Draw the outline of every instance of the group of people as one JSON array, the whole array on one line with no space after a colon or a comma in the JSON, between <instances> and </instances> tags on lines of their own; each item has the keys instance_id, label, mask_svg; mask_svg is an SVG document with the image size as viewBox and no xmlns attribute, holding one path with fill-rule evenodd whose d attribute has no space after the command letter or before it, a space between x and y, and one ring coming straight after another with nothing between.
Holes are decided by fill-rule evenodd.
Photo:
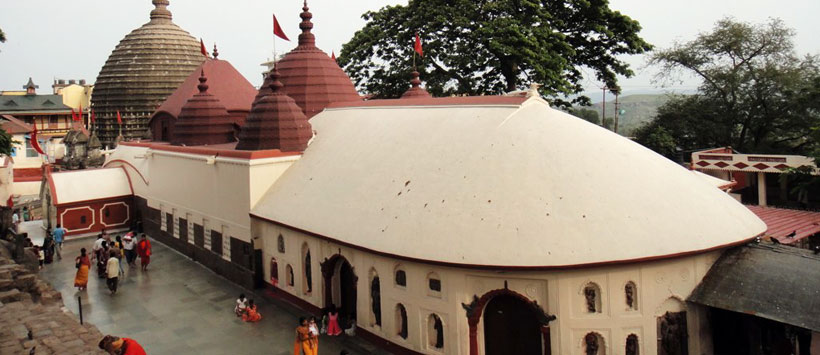
<instances>
[{"instance_id":1,"label":"group of people","mask_svg":"<svg viewBox=\"0 0 820 355\"><path fill-rule=\"evenodd\" d=\"M240 294L236 301L235 312L237 317L241 317L243 321L248 322L259 322L262 318L258 311L257 306L252 299L247 299L245 294Z\"/></svg>"},{"instance_id":2,"label":"group of people","mask_svg":"<svg viewBox=\"0 0 820 355\"><path fill-rule=\"evenodd\" d=\"M152 251L150 242L145 234L141 234L139 241L136 241L135 233L130 232L122 236L117 236L114 240L103 230L92 246L92 253L90 258L86 248L81 248L81 253L75 260L76 273L74 286L83 291L87 288L89 270L94 261L97 267L98 277L106 279L106 283L112 295L116 293L120 276L125 275L122 266L123 255L128 265L132 268L136 267L136 259L139 255L142 272L146 271Z\"/></svg>"}]
</instances>

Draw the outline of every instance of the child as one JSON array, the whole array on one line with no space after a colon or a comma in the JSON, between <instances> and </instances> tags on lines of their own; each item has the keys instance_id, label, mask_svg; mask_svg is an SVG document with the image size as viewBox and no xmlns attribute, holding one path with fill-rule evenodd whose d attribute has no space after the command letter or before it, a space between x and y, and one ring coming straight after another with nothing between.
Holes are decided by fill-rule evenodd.
<instances>
[{"instance_id":1,"label":"child","mask_svg":"<svg viewBox=\"0 0 820 355\"><path fill-rule=\"evenodd\" d=\"M258 313L257 308L252 299L247 301L248 303L245 312L242 317L243 321L248 322L257 322L261 320L262 316Z\"/></svg>"},{"instance_id":2,"label":"child","mask_svg":"<svg viewBox=\"0 0 820 355\"><path fill-rule=\"evenodd\" d=\"M318 342L319 330L316 321L316 317L310 317L308 325L310 337L310 346L313 351L313 355L318 353Z\"/></svg>"},{"instance_id":3,"label":"child","mask_svg":"<svg viewBox=\"0 0 820 355\"><path fill-rule=\"evenodd\" d=\"M45 259L45 255L44 251L41 247L37 246L34 246L34 251L37 256L38 256L39 264L39 269L43 269Z\"/></svg>"},{"instance_id":4,"label":"child","mask_svg":"<svg viewBox=\"0 0 820 355\"><path fill-rule=\"evenodd\" d=\"M241 317L245 312L248 305L248 302L244 293L239 295L239 297L236 301L235 312L237 317Z\"/></svg>"}]
</instances>

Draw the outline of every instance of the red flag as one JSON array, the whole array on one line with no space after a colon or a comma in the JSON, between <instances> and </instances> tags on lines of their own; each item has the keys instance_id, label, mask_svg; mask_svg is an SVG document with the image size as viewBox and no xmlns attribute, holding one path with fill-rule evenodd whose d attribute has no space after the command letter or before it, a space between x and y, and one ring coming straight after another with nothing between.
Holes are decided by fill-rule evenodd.
<instances>
[{"instance_id":1,"label":"red flag","mask_svg":"<svg viewBox=\"0 0 820 355\"><path fill-rule=\"evenodd\" d=\"M90 112L90 121L91 123L95 123L96 118L93 109Z\"/></svg>"},{"instance_id":2,"label":"red flag","mask_svg":"<svg viewBox=\"0 0 820 355\"><path fill-rule=\"evenodd\" d=\"M79 121L82 121L83 119L83 111L81 103L79 106Z\"/></svg>"},{"instance_id":3,"label":"red flag","mask_svg":"<svg viewBox=\"0 0 820 355\"><path fill-rule=\"evenodd\" d=\"M72 120L76 122L77 121L79 121L79 118L73 108L71 108L71 110Z\"/></svg>"},{"instance_id":4,"label":"red flag","mask_svg":"<svg viewBox=\"0 0 820 355\"><path fill-rule=\"evenodd\" d=\"M274 35L278 37L287 41L290 41L282 29L274 13L273 18L273 31Z\"/></svg>"},{"instance_id":5,"label":"red flag","mask_svg":"<svg viewBox=\"0 0 820 355\"><path fill-rule=\"evenodd\" d=\"M12 208L14 205L13 200L13 196L11 195L9 195L9 197L7 201L6 200L7 206L8 208Z\"/></svg>"},{"instance_id":6,"label":"red flag","mask_svg":"<svg viewBox=\"0 0 820 355\"><path fill-rule=\"evenodd\" d=\"M422 44L418 33L416 33L415 36L415 43L414 48L415 52L419 54L419 56L423 57L423 53Z\"/></svg>"},{"instance_id":7,"label":"red flag","mask_svg":"<svg viewBox=\"0 0 820 355\"><path fill-rule=\"evenodd\" d=\"M42 149L39 144L37 136L37 126L35 122L34 126L34 129L31 134L30 139L30 140L32 147L37 153L45 155L44 151Z\"/></svg>"},{"instance_id":8,"label":"red flag","mask_svg":"<svg viewBox=\"0 0 820 355\"><path fill-rule=\"evenodd\" d=\"M201 46L201 52L203 56L207 57L209 56L203 41L201 38L200 42Z\"/></svg>"},{"instance_id":9,"label":"red flag","mask_svg":"<svg viewBox=\"0 0 820 355\"><path fill-rule=\"evenodd\" d=\"M122 125L122 118L119 110L117 110L117 120L118 124Z\"/></svg>"},{"instance_id":10,"label":"red flag","mask_svg":"<svg viewBox=\"0 0 820 355\"><path fill-rule=\"evenodd\" d=\"M337 59L335 55L335 51L332 51L332 57L330 57L334 60L332 61L337 61Z\"/></svg>"}]
</instances>

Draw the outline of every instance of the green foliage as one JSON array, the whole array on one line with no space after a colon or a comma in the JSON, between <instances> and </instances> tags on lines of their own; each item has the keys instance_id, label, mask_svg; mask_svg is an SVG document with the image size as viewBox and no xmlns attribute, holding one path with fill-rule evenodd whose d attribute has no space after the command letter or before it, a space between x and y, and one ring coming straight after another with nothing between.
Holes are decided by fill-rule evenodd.
<instances>
[{"instance_id":1,"label":"green foliage","mask_svg":"<svg viewBox=\"0 0 820 355\"><path fill-rule=\"evenodd\" d=\"M567 111L567 113L583 119L589 122L596 124L600 124L600 118L598 112L594 110L586 108L572 108Z\"/></svg>"},{"instance_id":2,"label":"green foliage","mask_svg":"<svg viewBox=\"0 0 820 355\"><path fill-rule=\"evenodd\" d=\"M677 152L677 144L675 138L671 135L667 129L657 124L648 124L641 127L635 131L635 141L656 152L672 160L679 161L679 156Z\"/></svg>"},{"instance_id":3,"label":"green foliage","mask_svg":"<svg viewBox=\"0 0 820 355\"><path fill-rule=\"evenodd\" d=\"M676 44L671 48L657 51L651 56L650 63L661 67L659 78L671 82L679 73L694 74L703 81L696 95L674 98L659 109L656 117L646 128L642 128L639 140L654 149L665 149L664 139L657 141L661 128L672 137L678 148L684 151L723 146L731 146L741 152L784 154L811 154L819 149L817 129L820 125L820 110L817 105L820 92L820 73L815 56L797 57L791 44L794 32L777 19L765 24L755 25L724 18L716 24L712 32L700 34L694 41Z\"/></svg>"},{"instance_id":4,"label":"green foliage","mask_svg":"<svg viewBox=\"0 0 820 355\"><path fill-rule=\"evenodd\" d=\"M652 47L637 35L641 28L637 21L610 9L607 1L562 0L410 0L408 5L387 6L378 11L365 13L363 17L367 22L342 49L338 60L359 88L377 98L398 98L408 87L413 64L413 44L415 33L419 33L423 41L424 58L415 58L427 90L434 96L495 94L526 88L532 82L542 84L540 90L543 95L554 97L556 106L569 107L565 97L582 92L583 67L594 72L595 78L612 87L617 87L616 75L631 76L632 72L619 55L643 53ZM572 102L588 105L589 98L579 95Z\"/></svg>"},{"instance_id":5,"label":"green foliage","mask_svg":"<svg viewBox=\"0 0 820 355\"><path fill-rule=\"evenodd\" d=\"M13 145L20 142L14 140L11 134L7 133L4 129L0 128L0 154L8 156L11 156L12 152Z\"/></svg>"},{"instance_id":6,"label":"green foliage","mask_svg":"<svg viewBox=\"0 0 820 355\"><path fill-rule=\"evenodd\" d=\"M1 28L0 30L0 43L4 43L6 41L6 37L3 31L2 30Z\"/></svg>"}]
</instances>

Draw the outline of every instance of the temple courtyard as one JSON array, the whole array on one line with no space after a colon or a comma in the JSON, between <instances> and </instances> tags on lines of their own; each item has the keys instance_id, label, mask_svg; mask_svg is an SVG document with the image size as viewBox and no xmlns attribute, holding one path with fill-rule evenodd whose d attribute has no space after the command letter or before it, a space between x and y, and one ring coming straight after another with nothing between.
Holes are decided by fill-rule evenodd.
<instances>
[{"instance_id":1,"label":"temple courtyard","mask_svg":"<svg viewBox=\"0 0 820 355\"><path fill-rule=\"evenodd\" d=\"M63 249L63 259L46 266L39 275L62 293L64 304L74 315L79 313L78 297L82 303L83 320L97 326L103 333L132 338L140 342L149 354L287 354L293 353L294 330L299 317L304 315L294 307L281 301L254 295L158 242L151 240L154 252L148 272L140 272L138 267L129 269L125 264L125 276L120 282L118 293L111 297L103 279L96 278L96 268L92 268L87 291L78 292L73 286L75 269L73 260L84 246L89 251L94 240L86 238L65 243ZM359 339L342 336L335 338L322 335L319 344L320 352L327 354L337 354L343 349L353 354L377 354L381 352ZM263 318L259 323L245 323L233 314L233 306L237 295L243 292L257 302ZM39 243L36 228L24 228L30 231L35 243ZM25 227L35 227L32 221Z\"/></svg>"}]
</instances>

